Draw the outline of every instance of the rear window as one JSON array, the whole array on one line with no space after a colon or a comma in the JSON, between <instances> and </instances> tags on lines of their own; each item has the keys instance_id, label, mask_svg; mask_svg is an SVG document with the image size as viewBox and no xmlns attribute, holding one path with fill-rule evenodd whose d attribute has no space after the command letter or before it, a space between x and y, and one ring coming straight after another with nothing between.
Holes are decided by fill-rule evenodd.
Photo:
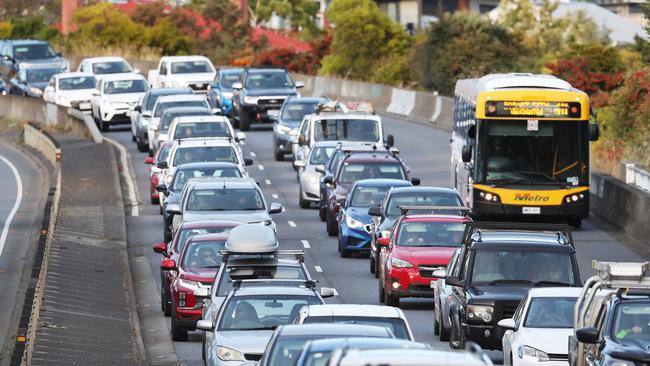
<instances>
[{"instance_id":1,"label":"rear window","mask_svg":"<svg viewBox=\"0 0 650 366\"><path fill-rule=\"evenodd\" d=\"M173 140L187 138L210 137L217 137L232 138L228 124L225 122L198 122L196 123L186 123L178 124L174 132Z\"/></svg>"},{"instance_id":2,"label":"rear window","mask_svg":"<svg viewBox=\"0 0 650 366\"><path fill-rule=\"evenodd\" d=\"M326 119L315 122L314 129L315 141L350 141L375 142L379 141L379 126L376 120L333 119Z\"/></svg>"},{"instance_id":3,"label":"rear window","mask_svg":"<svg viewBox=\"0 0 650 366\"><path fill-rule=\"evenodd\" d=\"M344 163L339 180L340 182L347 183L351 183L365 179L405 179L405 175L401 164L391 163L382 164L372 163Z\"/></svg>"},{"instance_id":4,"label":"rear window","mask_svg":"<svg viewBox=\"0 0 650 366\"><path fill-rule=\"evenodd\" d=\"M107 94L116 94L137 93L141 93L145 92L148 88L146 81L138 79L139 80L127 80L111 81L106 83L103 91Z\"/></svg>"},{"instance_id":5,"label":"rear window","mask_svg":"<svg viewBox=\"0 0 650 366\"><path fill-rule=\"evenodd\" d=\"M154 117L160 117L165 110L170 108L179 107L208 107L207 101L202 101L195 100L191 101L176 101L172 102L158 103L158 104L154 113ZM170 126L160 126L166 129Z\"/></svg>"},{"instance_id":6,"label":"rear window","mask_svg":"<svg viewBox=\"0 0 650 366\"><path fill-rule=\"evenodd\" d=\"M229 233L234 226L228 226L224 227L215 227L193 228L182 228L178 234L178 240L176 241L174 250L177 252L181 252L183 248L186 244L189 238L195 235L203 235L210 234Z\"/></svg>"},{"instance_id":7,"label":"rear window","mask_svg":"<svg viewBox=\"0 0 650 366\"><path fill-rule=\"evenodd\" d=\"M356 324L376 326L387 328L399 339L410 340L406 324L403 319L397 318L370 317L364 316L339 316L323 317L316 316L305 318L304 322L305 324L314 323L325 323L348 324Z\"/></svg>"},{"instance_id":8,"label":"rear window","mask_svg":"<svg viewBox=\"0 0 650 366\"><path fill-rule=\"evenodd\" d=\"M96 88L96 80L94 77L86 76L82 76L78 77L60 78L59 81L59 90L73 90L88 89L92 89Z\"/></svg>"},{"instance_id":9,"label":"rear window","mask_svg":"<svg viewBox=\"0 0 650 366\"><path fill-rule=\"evenodd\" d=\"M173 62L171 65L171 73L174 74L202 73L209 73L214 72L213 68L208 62L204 61L186 61L184 62Z\"/></svg>"},{"instance_id":10,"label":"rear window","mask_svg":"<svg viewBox=\"0 0 650 366\"><path fill-rule=\"evenodd\" d=\"M401 216L401 211L398 206L448 206L458 207L463 206L461 201L457 194L450 193L420 192L415 191L415 192L407 194L406 193L392 196L388 203L387 214L389 216ZM459 210L459 212L449 211L448 214L462 214ZM418 211L418 213L428 213L425 211Z\"/></svg>"},{"instance_id":11,"label":"rear window","mask_svg":"<svg viewBox=\"0 0 650 366\"><path fill-rule=\"evenodd\" d=\"M102 75L103 74L126 73L128 73L132 71L130 67L126 62L122 61L116 61L112 62L100 62L92 64L93 73Z\"/></svg>"}]
</instances>

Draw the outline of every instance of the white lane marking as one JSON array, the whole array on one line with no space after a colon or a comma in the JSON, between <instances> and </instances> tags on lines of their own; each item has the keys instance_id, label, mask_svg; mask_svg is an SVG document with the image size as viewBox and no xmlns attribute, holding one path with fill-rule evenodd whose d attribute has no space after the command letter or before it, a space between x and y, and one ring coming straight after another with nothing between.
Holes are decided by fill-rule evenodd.
<instances>
[{"instance_id":1,"label":"white lane marking","mask_svg":"<svg viewBox=\"0 0 650 366\"><path fill-rule=\"evenodd\" d=\"M257 165L259 170L264 170L264 166L261 164L259 165Z\"/></svg>"},{"instance_id":2,"label":"white lane marking","mask_svg":"<svg viewBox=\"0 0 650 366\"><path fill-rule=\"evenodd\" d=\"M272 198L275 199L279 199L279 198L278 194L272 194Z\"/></svg>"},{"instance_id":3,"label":"white lane marking","mask_svg":"<svg viewBox=\"0 0 650 366\"><path fill-rule=\"evenodd\" d=\"M338 291L334 288L332 288L334 295L335 296L339 296L339 295Z\"/></svg>"},{"instance_id":4,"label":"white lane marking","mask_svg":"<svg viewBox=\"0 0 650 366\"><path fill-rule=\"evenodd\" d=\"M322 268L320 266L316 265L315 264L314 269L317 270L315 271L320 273L323 272Z\"/></svg>"},{"instance_id":5,"label":"white lane marking","mask_svg":"<svg viewBox=\"0 0 650 366\"><path fill-rule=\"evenodd\" d=\"M301 242L304 248L307 249L311 248L310 244L308 240L301 240Z\"/></svg>"},{"instance_id":6,"label":"white lane marking","mask_svg":"<svg viewBox=\"0 0 650 366\"><path fill-rule=\"evenodd\" d=\"M265 184L270 185L272 184L271 180L267 179L265 179Z\"/></svg>"},{"instance_id":7,"label":"white lane marking","mask_svg":"<svg viewBox=\"0 0 650 366\"><path fill-rule=\"evenodd\" d=\"M23 187L22 180L16 168L9 160L2 156L0 156L0 159L6 163L12 171L15 177L17 188L16 196L16 200L5 222L2 232L0 236L0 257L4 248L10 225L22 201L23 193Z\"/></svg>"},{"instance_id":8,"label":"white lane marking","mask_svg":"<svg viewBox=\"0 0 650 366\"><path fill-rule=\"evenodd\" d=\"M255 152L252 152L251 150L250 155L252 157L256 157L256 156Z\"/></svg>"},{"instance_id":9,"label":"white lane marking","mask_svg":"<svg viewBox=\"0 0 650 366\"><path fill-rule=\"evenodd\" d=\"M295 227L297 226L294 221L289 220L288 223L290 227Z\"/></svg>"},{"instance_id":10,"label":"white lane marking","mask_svg":"<svg viewBox=\"0 0 650 366\"><path fill-rule=\"evenodd\" d=\"M105 140L117 147L120 152L120 160L124 170L125 180L127 185L127 189L128 199L131 206L131 216L139 216L139 210L137 196L135 192L135 185L133 182L129 164L127 159L128 153L124 146L116 141L108 137L104 137Z\"/></svg>"}]
</instances>

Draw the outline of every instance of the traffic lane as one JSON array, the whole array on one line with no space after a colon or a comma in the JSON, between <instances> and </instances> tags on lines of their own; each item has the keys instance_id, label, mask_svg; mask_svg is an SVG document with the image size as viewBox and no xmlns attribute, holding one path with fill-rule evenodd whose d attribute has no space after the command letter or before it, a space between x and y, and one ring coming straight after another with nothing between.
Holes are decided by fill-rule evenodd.
<instances>
[{"instance_id":1,"label":"traffic lane","mask_svg":"<svg viewBox=\"0 0 650 366\"><path fill-rule=\"evenodd\" d=\"M8 160L18 172L23 187L20 204L10 223L4 243L0 243L3 247L0 257L0 281L4 289L0 293L0 359L9 358L7 345L13 346L13 339L21 305L24 300L24 290L30 274L34 258L35 245L38 239L43 210L49 187L49 176L44 165L20 151L13 146L0 140L0 155ZM5 225L18 197L18 186L13 171L7 163L0 158L0 172L3 179L0 179L0 231L4 230Z\"/></svg>"}]
</instances>

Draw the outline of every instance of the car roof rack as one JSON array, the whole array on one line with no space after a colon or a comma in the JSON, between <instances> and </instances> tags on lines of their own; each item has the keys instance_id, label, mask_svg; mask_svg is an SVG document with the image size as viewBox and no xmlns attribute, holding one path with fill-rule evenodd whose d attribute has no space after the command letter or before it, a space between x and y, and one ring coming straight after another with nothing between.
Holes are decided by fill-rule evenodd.
<instances>
[{"instance_id":1,"label":"car roof rack","mask_svg":"<svg viewBox=\"0 0 650 366\"><path fill-rule=\"evenodd\" d=\"M395 147L391 147L386 144L373 143L373 144L353 146L342 146L341 149L346 156L346 157L351 155L354 153L371 153L375 154L380 153L390 154L395 158L400 152L399 148Z\"/></svg>"},{"instance_id":2,"label":"car roof rack","mask_svg":"<svg viewBox=\"0 0 650 366\"><path fill-rule=\"evenodd\" d=\"M220 249L219 253L222 257L222 261L226 262L232 257L260 258L270 258L289 257L294 258L303 263L305 259L305 254L304 250L278 250L270 252L250 253L252 252L234 252L224 249Z\"/></svg>"},{"instance_id":3,"label":"car roof rack","mask_svg":"<svg viewBox=\"0 0 650 366\"><path fill-rule=\"evenodd\" d=\"M516 231L553 232L557 233L558 243L563 245L567 244L575 249L575 243L573 239L571 228L569 225L563 224L533 223L499 222L473 221L465 223L465 231L463 239L463 245L468 246L473 242L481 242L481 235L482 231Z\"/></svg>"},{"instance_id":4,"label":"car roof rack","mask_svg":"<svg viewBox=\"0 0 650 366\"><path fill-rule=\"evenodd\" d=\"M582 290L579 295L575 305L574 316L574 331L587 325L586 321L589 309L594 301L600 290L604 289L611 290L616 290L620 294L621 290L628 292L631 290L650 290L650 262L602 262L594 260L591 267L596 271L595 275L586 280ZM578 347L584 347L580 342Z\"/></svg>"},{"instance_id":5,"label":"car roof rack","mask_svg":"<svg viewBox=\"0 0 650 366\"><path fill-rule=\"evenodd\" d=\"M437 206L415 205L399 205L397 206L401 211L402 215L406 215L410 211L459 211L464 212L467 214L470 210L470 208L462 206Z\"/></svg>"},{"instance_id":6,"label":"car roof rack","mask_svg":"<svg viewBox=\"0 0 650 366\"><path fill-rule=\"evenodd\" d=\"M242 285L249 285L254 286L260 284L272 284L273 282L282 283L287 283L304 284L307 289L316 289L317 281L310 279L302 280L304 279L291 279L273 278L271 279L254 279L236 280L232 281L233 287L234 288L238 289L242 287Z\"/></svg>"}]
</instances>

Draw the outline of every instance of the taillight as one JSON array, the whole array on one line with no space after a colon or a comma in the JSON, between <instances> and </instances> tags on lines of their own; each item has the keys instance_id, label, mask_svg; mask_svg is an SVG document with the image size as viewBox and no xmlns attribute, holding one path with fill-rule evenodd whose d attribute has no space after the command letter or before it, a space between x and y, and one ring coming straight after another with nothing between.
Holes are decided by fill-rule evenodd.
<instances>
[{"instance_id":1,"label":"taillight","mask_svg":"<svg viewBox=\"0 0 650 366\"><path fill-rule=\"evenodd\" d=\"M186 293L184 292L179 292L178 297L178 306L181 307L186 307Z\"/></svg>"}]
</instances>

